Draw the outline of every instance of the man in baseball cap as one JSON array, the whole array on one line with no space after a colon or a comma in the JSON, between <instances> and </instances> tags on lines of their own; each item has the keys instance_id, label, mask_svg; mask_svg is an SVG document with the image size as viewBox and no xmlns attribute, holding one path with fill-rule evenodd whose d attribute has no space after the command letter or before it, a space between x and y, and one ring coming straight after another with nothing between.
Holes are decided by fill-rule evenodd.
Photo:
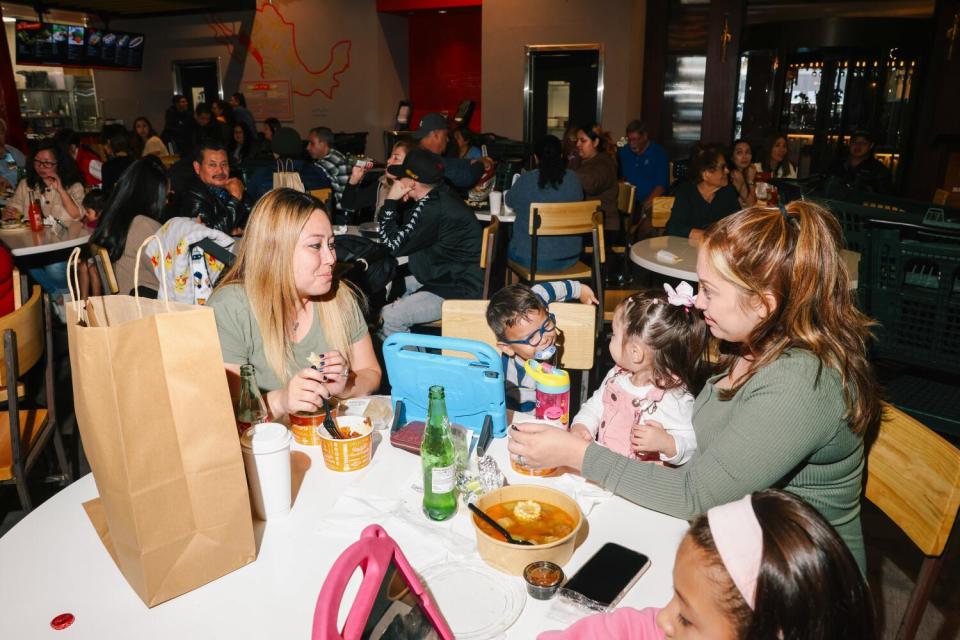
<instances>
[{"instance_id":1,"label":"man in baseball cap","mask_svg":"<svg viewBox=\"0 0 960 640\"><path fill-rule=\"evenodd\" d=\"M399 332L407 332L413 325L440 320L442 303L445 298L470 299L479 298L482 292L482 272L479 266L482 229L473 212L458 194L444 182L443 164L439 156L427 150L419 148L409 151L402 164L388 167L387 171L396 178L379 213L379 232L381 241L396 256L409 256L408 267L411 275L406 278L406 292L402 297L382 309L383 337ZM399 210L403 201L409 201L414 206L401 217Z\"/></svg>"},{"instance_id":2,"label":"man in baseball cap","mask_svg":"<svg viewBox=\"0 0 960 640\"><path fill-rule=\"evenodd\" d=\"M446 117L436 112L426 114L421 118L418 129L412 134L414 139L418 140L420 147L437 155L444 167L444 177L454 186L460 189L468 189L478 182L482 176L489 159L469 159L443 157L447 148L449 137L449 132Z\"/></svg>"}]
</instances>

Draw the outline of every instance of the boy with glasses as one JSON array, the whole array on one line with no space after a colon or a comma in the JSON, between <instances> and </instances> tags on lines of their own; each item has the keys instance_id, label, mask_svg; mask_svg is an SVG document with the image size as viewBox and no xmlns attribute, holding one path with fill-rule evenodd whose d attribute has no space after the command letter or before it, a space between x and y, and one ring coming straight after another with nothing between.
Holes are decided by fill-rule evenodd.
<instances>
[{"instance_id":1,"label":"boy with glasses","mask_svg":"<svg viewBox=\"0 0 960 640\"><path fill-rule=\"evenodd\" d=\"M508 408L524 412L533 412L536 403L535 382L525 371L524 364L528 359L549 360L555 355L558 336L555 317L548 310L549 303L577 300L585 304L599 304L591 288L576 281L565 280L538 284L532 287L521 284L507 286L492 296L486 312L487 322L497 339L503 358Z\"/></svg>"}]
</instances>

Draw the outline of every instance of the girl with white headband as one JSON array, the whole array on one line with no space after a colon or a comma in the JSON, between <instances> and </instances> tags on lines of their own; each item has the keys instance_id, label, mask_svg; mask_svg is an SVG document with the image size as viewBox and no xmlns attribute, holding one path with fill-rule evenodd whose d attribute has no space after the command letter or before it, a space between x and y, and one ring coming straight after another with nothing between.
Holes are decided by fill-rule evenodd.
<instances>
[{"instance_id":1,"label":"girl with white headband","mask_svg":"<svg viewBox=\"0 0 960 640\"><path fill-rule=\"evenodd\" d=\"M679 546L674 569L674 598L663 608L638 610L626 607L586 618L562 632L545 632L538 640L701 640L873 640L877 636L870 592L847 546L819 513L797 497L771 488L710 510L695 520Z\"/></svg>"},{"instance_id":2,"label":"girl with white headband","mask_svg":"<svg viewBox=\"0 0 960 640\"><path fill-rule=\"evenodd\" d=\"M702 311L711 334L721 342L718 368L697 396L692 417L698 451L688 463L676 468L638 463L561 430L534 423L514 425L508 450L531 466L552 467L565 466L580 470L584 477L641 506L687 520L748 493L778 486L806 500L829 521L848 545L862 570L866 567L860 516L860 504L864 467L863 435L880 422L880 394L866 354L873 322L856 308L842 251L842 230L835 216L813 202L795 201L781 208L752 207L722 219L707 229L698 251L696 308Z\"/></svg>"},{"instance_id":3,"label":"girl with white headband","mask_svg":"<svg viewBox=\"0 0 960 640\"><path fill-rule=\"evenodd\" d=\"M641 291L624 300L614 311L609 350L615 364L594 394L573 419L571 431L587 441L597 440L600 444L626 457L678 465L686 463L696 451L696 439L692 425L694 396L702 387L709 371L704 356L709 335L702 314L694 308L693 288L684 281L675 289L667 284L662 291Z\"/></svg>"}]
</instances>

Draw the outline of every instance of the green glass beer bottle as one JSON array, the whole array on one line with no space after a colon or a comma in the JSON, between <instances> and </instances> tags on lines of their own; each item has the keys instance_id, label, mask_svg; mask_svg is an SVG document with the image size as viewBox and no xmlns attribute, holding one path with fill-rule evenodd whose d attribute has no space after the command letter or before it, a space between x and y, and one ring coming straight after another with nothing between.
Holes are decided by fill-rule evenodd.
<instances>
[{"instance_id":1,"label":"green glass beer bottle","mask_svg":"<svg viewBox=\"0 0 960 640\"><path fill-rule=\"evenodd\" d=\"M444 388L438 385L430 386L427 421L421 446L421 454L424 482L423 511L430 519L440 521L445 520L453 516L457 508L457 498L455 490L456 462L454 445L451 434L445 402Z\"/></svg>"}]
</instances>

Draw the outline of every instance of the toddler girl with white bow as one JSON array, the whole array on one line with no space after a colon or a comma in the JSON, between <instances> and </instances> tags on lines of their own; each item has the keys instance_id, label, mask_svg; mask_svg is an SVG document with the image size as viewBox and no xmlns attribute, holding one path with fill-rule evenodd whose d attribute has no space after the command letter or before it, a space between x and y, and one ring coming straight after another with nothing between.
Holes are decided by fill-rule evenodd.
<instances>
[{"instance_id":1,"label":"toddler girl with white bow","mask_svg":"<svg viewBox=\"0 0 960 640\"><path fill-rule=\"evenodd\" d=\"M694 306L695 297L690 284L683 282L675 289L665 283L664 292L642 291L624 300L615 310L609 349L615 364L598 389L574 418L571 430L587 440L597 439L599 443L627 457L680 465L688 461L697 447L692 424L694 396L704 385L708 370L705 358L709 335L703 316Z\"/></svg>"}]
</instances>

